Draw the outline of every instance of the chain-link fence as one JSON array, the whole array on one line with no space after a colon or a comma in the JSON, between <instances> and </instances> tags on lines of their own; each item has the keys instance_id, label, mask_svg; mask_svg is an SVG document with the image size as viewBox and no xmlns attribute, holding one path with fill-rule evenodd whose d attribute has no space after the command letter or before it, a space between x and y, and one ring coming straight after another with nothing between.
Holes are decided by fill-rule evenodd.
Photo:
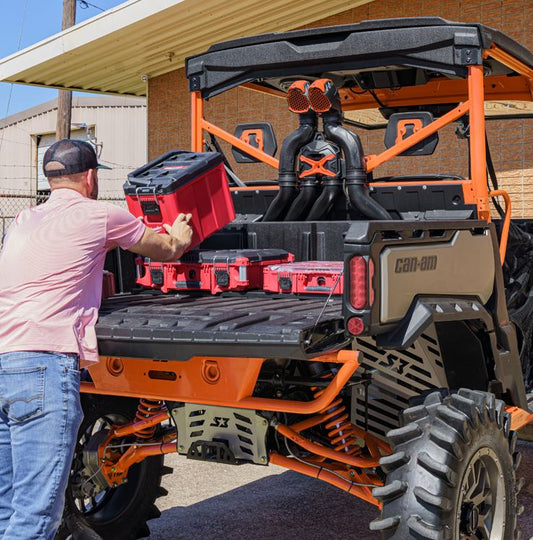
<instances>
[{"instance_id":1,"label":"chain-link fence","mask_svg":"<svg viewBox=\"0 0 533 540\"><path fill-rule=\"evenodd\" d=\"M23 209L40 204L46 201L49 196L49 192L42 192L31 194L18 194L0 193L0 249L1 249L4 237L9 227L14 219ZM125 208L126 204L124 197L114 196L99 196L99 200L102 200L119 205Z\"/></svg>"}]
</instances>

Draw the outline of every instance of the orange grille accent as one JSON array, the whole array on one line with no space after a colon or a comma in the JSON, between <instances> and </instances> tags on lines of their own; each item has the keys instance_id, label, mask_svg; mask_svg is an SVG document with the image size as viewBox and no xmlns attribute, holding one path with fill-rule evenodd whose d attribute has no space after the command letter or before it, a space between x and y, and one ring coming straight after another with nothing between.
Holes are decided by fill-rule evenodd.
<instances>
[{"instance_id":1,"label":"orange grille accent","mask_svg":"<svg viewBox=\"0 0 533 540\"><path fill-rule=\"evenodd\" d=\"M307 93L309 85L308 81L299 80L301 81L295 81L289 88L287 95L288 106L290 111L297 113L304 113L309 111L310 106L308 97Z\"/></svg>"},{"instance_id":2,"label":"orange grille accent","mask_svg":"<svg viewBox=\"0 0 533 540\"><path fill-rule=\"evenodd\" d=\"M304 171L300 174L300 178L307 177L316 174L321 174L330 177L335 177L336 173L325 168L325 164L336 157L335 154L330 154L316 161L303 155L300 156L300 161L309 165L310 165L310 169Z\"/></svg>"},{"instance_id":3,"label":"orange grille accent","mask_svg":"<svg viewBox=\"0 0 533 540\"><path fill-rule=\"evenodd\" d=\"M320 88L316 87L311 87L309 90L309 99L311 103L311 108L316 112L321 113L329 111L331 107L331 103L327 96L323 92Z\"/></svg>"},{"instance_id":4,"label":"orange grille accent","mask_svg":"<svg viewBox=\"0 0 533 540\"><path fill-rule=\"evenodd\" d=\"M288 96L288 100L289 108L292 112L299 113L307 112L309 109L309 102L307 98L299 89L294 89L289 91Z\"/></svg>"}]
</instances>

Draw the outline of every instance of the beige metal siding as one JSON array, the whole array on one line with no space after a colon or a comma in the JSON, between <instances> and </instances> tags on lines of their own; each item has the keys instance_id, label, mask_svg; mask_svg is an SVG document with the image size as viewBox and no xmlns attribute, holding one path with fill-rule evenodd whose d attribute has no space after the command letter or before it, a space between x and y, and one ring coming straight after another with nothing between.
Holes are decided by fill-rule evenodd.
<instances>
[{"instance_id":1,"label":"beige metal siding","mask_svg":"<svg viewBox=\"0 0 533 540\"><path fill-rule=\"evenodd\" d=\"M73 108L72 115L73 128L81 128L80 124L85 124L90 128L94 127L97 146L101 150L100 161L114 169L100 171L100 190L103 197L113 197L122 195L122 185L130 171L146 162L146 106L78 106ZM37 177L36 170L37 150L36 145L38 136L53 133L56 125L56 109L18 121L0 129L0 194L33 195L37 188Z\"/></svg>"}]
</instances>

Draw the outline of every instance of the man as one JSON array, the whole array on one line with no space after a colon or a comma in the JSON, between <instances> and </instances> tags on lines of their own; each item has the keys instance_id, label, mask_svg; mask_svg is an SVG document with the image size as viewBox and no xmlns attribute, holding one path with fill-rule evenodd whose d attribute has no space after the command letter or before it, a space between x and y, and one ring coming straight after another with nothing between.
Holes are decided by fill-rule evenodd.
<instances>
[{"instance_id":1,"label":"man","mask_svg":"<svg viewBox=\"0 0 533 540\"><path fill-rule=\"evenodd\" d=\"M86 142L66 139L53 144L45 154L42 166L51 186L51 195L47 203L21 211L8 231L0 257L0 538L7 540L53 539L60 522L70 467L82 414L79 397L79 360L84 366L98 361L95 327L101 298L103 267L106 252L118 246L159 261L176 260L190 246L192 231L188 223L190 216L179 215L172 226L165 225L166 234L156 234L125 210L113 205L96 201L98 190L97 157L91 145Z\"/></svg>"}]
</instances>

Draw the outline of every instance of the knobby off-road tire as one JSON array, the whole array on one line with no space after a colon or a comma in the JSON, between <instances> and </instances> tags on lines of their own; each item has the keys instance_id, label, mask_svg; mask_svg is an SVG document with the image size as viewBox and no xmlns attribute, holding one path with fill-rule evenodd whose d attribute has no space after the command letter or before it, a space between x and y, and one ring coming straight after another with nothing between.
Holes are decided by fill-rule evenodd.
<instances>
[{"instance_id":1,"label":"knobby off-road tire","mask_svg":"<svg viewBox=\"0 0 533 540\"><path fill-rule=\"evenodd\" d=\"M510 416L504 412L504 403L487 393L462 389L456 394L443 398L439 392L430 394L422 405L404 411L404 427L390 431L388 437L393 450L392 455L382 458L380 463L387 476L385 486L373 489L374 497L383 502L382 517L372 522L370 528L375 531L381 531L384 539L404 540L408 539L449 540L513 540L520 537L516 527L516 517L522 511L517 505L517 494L522 486L515 478L515 472L519 464L519 454L515 451L516 433L510 431Z\"/></svg>"},{"instance_id":2,"label":"knobby off-road tire","mask_svg":"<svg viewBox=\"0 0 533 540\"><path fill-rule=\"evenodd\" d=\"M158 518L161 514L155 504L156 499L167 494L166 490L160 486L162 476L171 473L172 469L163 465L163 456L151 457L131 467L128 474L128 482L116 488L110 488L99 493L93 497L80 497L80 471L83 467L81 459L84 446L95 433L102 430L108 430L110 425L127 423L134 418L138 401L130 399L98 396L83 396L82 402L84 413L84 419L80 428L69 484L67 488L64 514L62 524L54 540L63 540L72 537L73 540L92 540L100 537L105 540L133 540L149 536L150 532L146 522L151 519Z\"/></svg>"}]
</instances>

